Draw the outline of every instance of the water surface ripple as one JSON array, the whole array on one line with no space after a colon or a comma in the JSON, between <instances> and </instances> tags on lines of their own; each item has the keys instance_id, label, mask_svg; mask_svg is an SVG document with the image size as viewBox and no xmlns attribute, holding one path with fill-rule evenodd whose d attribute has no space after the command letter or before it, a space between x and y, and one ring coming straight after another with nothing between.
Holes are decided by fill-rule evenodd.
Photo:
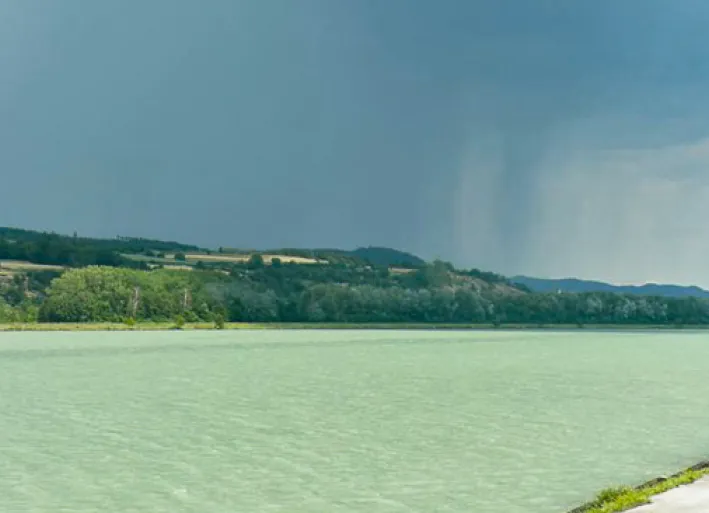
<instances>
[{"instance_id":1,"label":"water surface ripple","mask_svg":"<svg viewBox=\"0 0 709 513\"><path fill-rule=\"evenodd\" d=\"M636 482L689 465L709 455L709 379L709 336L703 333L494 332L228 331L221 332L103 333L0 333L0 512L57 513L172 513L176 512L391 513L555 513L576 505L600 488L617 482Z\"/></svg>"}]
</instances>

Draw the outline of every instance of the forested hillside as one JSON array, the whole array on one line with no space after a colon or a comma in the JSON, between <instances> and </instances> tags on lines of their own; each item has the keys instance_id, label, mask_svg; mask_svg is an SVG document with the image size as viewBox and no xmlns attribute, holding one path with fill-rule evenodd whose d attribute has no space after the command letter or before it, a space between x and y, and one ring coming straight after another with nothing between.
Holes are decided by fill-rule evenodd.
<instances>
[{"instance_id":1,"label":"forested hillside","mask_svg":"<svg viewBox=\"0 0 709 513\"><path fill-rule=\"evenodd\" d=\"M363 248L358 248L350 253L353 255L363 259L375 265L383 265L403 267L419 267L425 264L424 260L410 253L382 247L370 247Z\"/></svg>"},{"instance_id":2,"label":"forested hillside","mask_svg":"<svg viewBox=\"0 0 709 513\"><path fill-rule=\"evenodd\" d=\"M709 301L704 299L629 295L600 292L576 293L535 293L495 273L457 269L443 261L424 263L411 255L384 248L369 248L366 253L340 250L274 250L267 252L246 252L221 248L213 252L178 243L129 238L102 240L2 229L0 241L0 322L111 322L170 321L179 317L185 321L234 322L441 323L529 324L536 325L638 324L709 325Z\"/></svg>"},{"instance_id":3,"label":"forested hillside","mask_svg":"<svg viewBox=\"0 0 709 513\"><path fill-rule=\"evenodd\" d=\"M125 259L122 254L154 253L172 251L198 251L197 246L141 238L119 237L108 239L84 238L77 235L70 236L12 228L0 227L0 260L17 260L40 264L59 265L76 267L94 265L141 267L133 261Z\"/></svg>"},{"instance_id":4,"label":"forested hillside","mask_svg":"<svg viewBox=\"0 0 709 513\"><path fill-rule=\"evenodd\" d=\"M453 273L445 264L435 263L410 273L396 274L383 269L360 269L322 265L261 265L256 260L234 267L228 272L221 270L180 271L161 269L150 271L95 266L69 270L56 278L46 273L29 272L0 283L0 322L23 321L79 322L164 321L182 317L187 321L290 322L396 322L524 324L656 324L691 325L709 323L709 301L693 298L684 299L629 296L605 293L563 294L528 293L510 286L503 281L489 283L471 273Z\"/></svg>"}]
</instances>

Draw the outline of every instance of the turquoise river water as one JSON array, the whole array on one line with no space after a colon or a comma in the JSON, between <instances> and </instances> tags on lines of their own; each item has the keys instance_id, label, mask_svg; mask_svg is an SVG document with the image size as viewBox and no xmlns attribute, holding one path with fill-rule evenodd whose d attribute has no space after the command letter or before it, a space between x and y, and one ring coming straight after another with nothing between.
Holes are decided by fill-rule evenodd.
<instances>
[{"instance_id":1,"label":"turquoise river water","mask_svg":"<svg viewBox=\"0 0 709 513\"><path fill-rule=\"evenodd\" d=\"M389 513L563 513L612 483L634 483L690 465L709 456L709 334L693 333L350 331L274 331L62 333L0 333L0 511L36 513L172 513L176 512Z\"/></svg>"}]
</instances>

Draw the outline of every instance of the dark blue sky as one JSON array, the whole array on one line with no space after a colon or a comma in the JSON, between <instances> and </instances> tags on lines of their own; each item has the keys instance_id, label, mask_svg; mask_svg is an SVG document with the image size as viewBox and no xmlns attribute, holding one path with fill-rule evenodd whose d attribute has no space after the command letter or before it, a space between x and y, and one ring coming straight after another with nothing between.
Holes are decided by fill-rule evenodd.
<instances>
[{"instance_id":1,"label":"dark blue sky","mask_svg":"<svg viewBox=\"0 0 709 513\"><path fill-rule=\"evenodd\" d=\"M104 2L73 0L10 0L0 5L0 224L94 235L134 235L176 239L200 244L251 247L388 245L504 273L593 277L623 282L674 281L709 285L709 237L702 228L709 211L709 30L709 4L701 0L525 1L293 0L167 0Z\"/></svg>"}]
</instances>

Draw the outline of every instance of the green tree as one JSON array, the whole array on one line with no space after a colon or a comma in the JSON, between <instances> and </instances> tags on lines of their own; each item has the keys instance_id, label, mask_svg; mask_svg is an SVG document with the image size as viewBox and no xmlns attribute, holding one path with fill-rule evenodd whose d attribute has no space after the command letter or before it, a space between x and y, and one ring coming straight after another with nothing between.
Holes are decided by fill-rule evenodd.
<instances>
[{"instance_id":1,"label":"green tree","mask_svg":"<svg viewBox=\"0 0 709 513\"><path fill-rule=\"evenodd\" d=\"M21 315L18 309L14 308L8 304L0 297L0 323L9 323L18 322L22 320Z\"/></svg>"},{"instance_id":2,"label":"green tree","mask_svg":"<svg viewBox=\"0 0 709 513\"><path fill-rule=\"evenodd\" d=\"M262 255L256 253L250 256L248 263L248 267L251 269L261 269L263 268L265 264Z\"/></svg>"},{"instance_id":3,"label":"green tree","mask_svg":"<svg viewBox=\"0 0 709 513\"><path fill-rule=\"evenodd\" d=\"M177 315L174 320L174 324L173 328L176 329L181 329L183 328L185 324L185 320L184 316L180 315Z\"/></svg>"},{"instance_id":4,"label":"green tree","mask_svg":"<svg viewBox=\"0 0 709 513\"><path fill-rule=\"evenodd\" d=\"M47 297L40 310L40 319L55 322L119 322L129 315L128 308L130 298L138 281L140 271L112 268L89 267L69 271L53 281L47 292Z\"/></svg>"}]
</instances>

